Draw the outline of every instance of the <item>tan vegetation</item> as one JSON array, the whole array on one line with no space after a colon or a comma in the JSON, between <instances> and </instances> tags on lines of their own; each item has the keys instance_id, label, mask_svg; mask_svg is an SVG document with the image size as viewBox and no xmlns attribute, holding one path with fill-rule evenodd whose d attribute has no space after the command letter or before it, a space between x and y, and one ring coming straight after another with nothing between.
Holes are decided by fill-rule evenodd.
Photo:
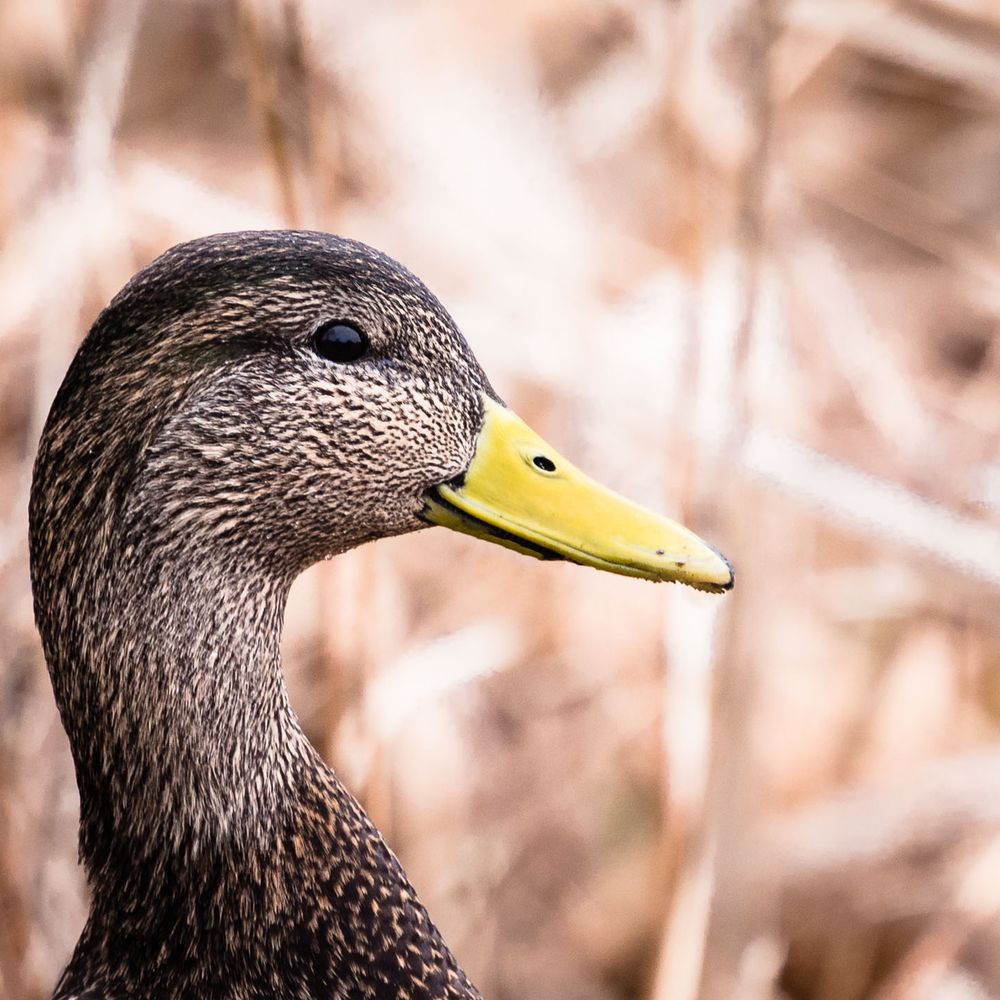
<instances>
[{"instance_id":1,"label":"tan vegetation","mask_svg":"<svg viewBox=\"0 0 1000 1000\"><path fill-rule=\"evenodd\" d=\"M735 559L738 590L724 600L529 560L437 530L368 547L310 571L296 586L285 639L292 695L311 736L383 828L462 963L489 997L576 1000L962 1000L1000 996L1000 14L995 0L600 0L355 4L317 0L5 0L0 7L0 944L0 997L46 997L86 914L75 851L75 781L32 622L26 551L26 497L39 426L74 348L99 309L134 270L170 244L211 231L296 225L345 233L382 247L422 275L454 313L502 394L568 455L619 490L684 519Z\"/></svg>"}]
</instances>

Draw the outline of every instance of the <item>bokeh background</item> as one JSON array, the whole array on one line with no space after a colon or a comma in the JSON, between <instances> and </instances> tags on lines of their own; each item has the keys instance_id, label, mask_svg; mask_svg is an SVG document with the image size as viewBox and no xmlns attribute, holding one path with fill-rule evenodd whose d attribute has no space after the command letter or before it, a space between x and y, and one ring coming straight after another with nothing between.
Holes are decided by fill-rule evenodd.
<instances>
[{"instance_id":1,"label":"bokeh background","mask_svg":"<svg viewBox=\"0 0 1000 1000\"><path fill-rule=\"evenodd\" d=\"M1000 15L996 0L511 0L505 4L320 0L1 0L0 26L0 996L14 1000L46 997L85 917L85 891L75 854L77 791L30 613L25 514L33 450L50 400L85 328L131 273L173 242L215 231L297 225L348 234L381 247L417 271L452 310L502 395L559 448L618 490L682 518L733 557L739 587L724 599L534 561L439 530L373 545L310 571L295 585L286 632L287 677L306 729L383 829L458 956L488 998L536 1000L967 1000L1000 996Z\"/></svg>"}]
</instances>

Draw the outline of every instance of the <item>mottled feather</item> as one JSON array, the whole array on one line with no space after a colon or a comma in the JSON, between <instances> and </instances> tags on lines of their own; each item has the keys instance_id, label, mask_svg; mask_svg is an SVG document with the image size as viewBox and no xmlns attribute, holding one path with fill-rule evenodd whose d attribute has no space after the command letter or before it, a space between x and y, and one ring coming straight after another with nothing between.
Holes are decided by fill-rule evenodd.
<instances>
[{"instance_id":1,"label":"mottled feather","mask_svg":"<svg viewBox=\"0 0 1000 1000\"><path fill-rule=\"evenodd\" d=\"M80 850L93 896L89 918L56 997L343 998L467 998L479 996L442 941L394 856L352 796L307 742L288 702L280 667L279 640L288 587L305 566L374 538L418 529L424 491L467 467L482 418L481 394L493 392L451 318L424 285L396 262L362 244L319 233L281 232L219 235L174 247L134 277L94 322L54 401L38 451L30 505L31 561L36 615L62 719L70 740L81 798ZM368 333L372 354L354 365L334 365L311 350L313 332L329 320L348 320Z\"/></svg>"}]
</instances>

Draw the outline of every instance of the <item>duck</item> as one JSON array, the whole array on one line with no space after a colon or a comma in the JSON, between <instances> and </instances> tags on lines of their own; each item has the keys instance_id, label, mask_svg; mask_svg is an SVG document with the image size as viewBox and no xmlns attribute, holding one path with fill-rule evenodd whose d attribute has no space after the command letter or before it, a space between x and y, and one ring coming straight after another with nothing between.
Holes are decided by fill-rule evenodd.
<instances>
[{"instance_id":1,"label":"duck","mask_svg":"<svg viewBox=\"0 0 1000 1000\"><path fill-rule=\"evenodd\" d=\"M540 559L562 559L609 572L721 593L733 586L733 568L717 550L681 525L634 504L588 478L533 431L497 395L451 316L422 282L395 260L360 242L320 232L266 231L212 235L174 246L134 275L98 316L83 340L52 403L38 446L29 504L30 565L35 614L55 698L69 741L80 798L79 852L90 894L89 916L53 995L57 998L338 998L342 1000L466 1000L481 996L444 942L392 851L354 797L309 743L288 700L278 646L291 582L309 565L376 539L440 525Z\"/></svg>"}]
</instances>

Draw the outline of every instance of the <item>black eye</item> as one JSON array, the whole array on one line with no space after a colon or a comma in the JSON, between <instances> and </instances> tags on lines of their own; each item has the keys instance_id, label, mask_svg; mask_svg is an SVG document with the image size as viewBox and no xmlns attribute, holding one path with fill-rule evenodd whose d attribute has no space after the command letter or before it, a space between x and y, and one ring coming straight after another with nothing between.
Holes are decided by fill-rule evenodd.
<instances>
[{"instance_id":1,"label":"black eye","mask_svg":"<svg viewBox=\"0 0 1000 1000\"><path fill-rule=\"evenodd\" d=\"M347 363L357 361L369 351L369 341L367 335L352 325L340 321L323 324L316 332L313 341L316 352L324 358L337 363Z\"/></svg>"}]
</instances>

